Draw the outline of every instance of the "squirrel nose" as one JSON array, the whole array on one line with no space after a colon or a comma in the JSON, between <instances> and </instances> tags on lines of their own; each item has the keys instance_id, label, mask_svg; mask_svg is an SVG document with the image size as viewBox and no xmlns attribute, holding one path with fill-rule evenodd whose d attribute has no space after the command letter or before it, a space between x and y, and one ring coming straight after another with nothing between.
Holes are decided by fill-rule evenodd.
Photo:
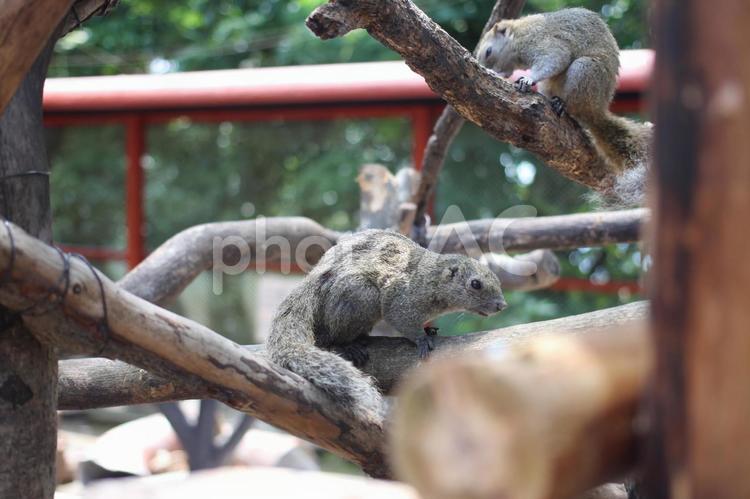
<instances>
[{"instance_id":1,"label":"squirrel nose","mask_svg":"<svg viewBox=\"0 0 750 499\"><path fill-rule=\"evenodd\" d=\"M507 308L507 304L505 300L503 299L501 299L496 302L497 311L499 312Z\"/></svg>"}]
</instances>

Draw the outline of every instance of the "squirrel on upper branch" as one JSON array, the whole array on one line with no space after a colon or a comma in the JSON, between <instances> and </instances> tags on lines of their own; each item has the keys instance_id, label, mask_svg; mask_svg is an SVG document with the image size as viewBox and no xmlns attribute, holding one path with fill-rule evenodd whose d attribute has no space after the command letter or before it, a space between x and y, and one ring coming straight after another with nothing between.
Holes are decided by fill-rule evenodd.
<instances>
[{"instance_id":1,"label":"squirrel on upper branch","mask_svg":"<svg viewBox=\"0 0 750 499\"><path fill-rule=\"evenodd\" d=\"M385 415L385 405L372 379L355 367L367 362L366 339L377 322L382 318L404 336L415 342L420 358L425 358L433 347L436 328L425 327L425 323L443 314L464 310L485 316L499 312L507 307L498 277L486 266L467 256L451 254L441 255L423 248L404 236L392 231L372 229L346 236L324 254L321 260L281 304L273 320L266 348L271 360L303 377L363 417L379 419Z\"/></svg>"},{"instance_id":2,"label":"squirrel on upper branch","mask_svg":"<svg viewBox=\"0 0 750 499\"><path fill-rule=\"evenodd\" d=\"M520 92L529 92L535 84L540 93L551 99L552 107L559 116L566 111L581 123L593 138L598 151L617 176L613 194L624 204L641 204L643 196L644 180L652 136L652 125L639 123L613 114L608 109L615 92L619 67L619 49L617 43L605 22L595 13L583 8L571 8L548 13L538 14L497 22L482 38L478 50L478 62L508 78L515 69L530 69L529 75L520 77L515 85Z\"/></svg>"}]
</instances>

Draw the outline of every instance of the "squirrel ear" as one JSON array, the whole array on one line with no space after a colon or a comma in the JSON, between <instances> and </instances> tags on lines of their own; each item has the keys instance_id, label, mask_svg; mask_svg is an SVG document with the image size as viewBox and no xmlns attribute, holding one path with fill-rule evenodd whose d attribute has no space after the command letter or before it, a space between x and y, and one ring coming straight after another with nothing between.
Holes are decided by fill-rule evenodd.
<instances>
[{"instance_id":1,"label":"squirrel ear","mask_svg":"<svg viewBox=\"0 0 750 499\"><path fill-rule=\"evenodd\" d=\"M450 270L450 277L451 279L455 277L458 272L459 269L458 266L451 266L449 270Z\"/></svg>"},{"instance_id":2,"label":"squirrel ear","mask_svg":"<svg viewBox=\"0 0 750 499\"><path fill-rule=\"evenodd\" d=\"M505 35L506 35L507 28L503 28L499 30L499 33L504 36Z\"/></svg>"}]
</instances>

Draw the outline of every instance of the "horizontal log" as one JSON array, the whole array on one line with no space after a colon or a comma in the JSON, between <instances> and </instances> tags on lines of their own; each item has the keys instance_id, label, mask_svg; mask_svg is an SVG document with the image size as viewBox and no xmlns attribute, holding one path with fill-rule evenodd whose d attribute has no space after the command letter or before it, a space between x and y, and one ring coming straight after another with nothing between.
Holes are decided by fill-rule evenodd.
<instances>
[{"instance_id":1,"label":"horizontal log","mask_svg":"<svg viewBox=\"0 0 750 499\"><path fill-rule=\"evenodd\" d=\"M391 438L395 474L416 487L424 497L449 498L484 498L567 499L576 497L593 487L629 472L636 462L634 422L652 365L652 353L645 320L625 327L604 329L597 334L571 335L545 335L509 349L495 350L485 355L469 355L448 359L437 359L416 372L403 387L393 420Z\"/></svg>"},{"instance_id":2,"label":"horizontal log","mask_svg":"<svg viewBox=\"0 0 750 499\"><path fill-rule=\"evenodd\" d=\"M636 242L640 240L643 228L650 218L650 212L646 208L616 211L584 213L569 215L520 218L503 218L476 220L455 224L445 224L436 226L429 231L429 248L442 253L469 252L485 252L500 253L541 249L562 250L611 244Z\"/></svg>"},{"instance_id":3,"label":"horizontal log","mask_svg":"<svg viewBox=\"0 0 750 499\"><path fill-rule=\"evenodd\" d=\"M215 394L203 386L171 377L159 376L122 362L95 358L59 361L60 378L58 407L62 409L77 410L193 399L210 398ZM635 323L645 318L648 308L645 302L631 304L579 315L503 328L491 331L458 336L437 336L435 355L454 356L469 352L501 350L545 334L596 335L610 325L625 325ZM369 360L362 369L375 378L383 391L389 393L403 376L418 363L414 344L405 338L383 337L372 337L367 346ZM258 345L244 347L259 355L265 355L263 346Z\"/></svg>"},{"instance_id":4,"label":"horizontal log","mask_svg":"<svg viewBox=\"0 0 750 499\"><path fill-rule=\"evenodd\" d=\"M383 440L382 422L378 414L356 416L301 377L278 367L262 356L252 353L201 325L158 307L122 289L79 258L64 259L62 253L34 238L12 224L8 224L0 233L0 268L5 269L5 280L0 288L0 303L12 310L26 312L22 317L29 329L43 341L59 344L76 342L99 349L147 370L202 386L217 399L231 406L326 448L362 466L364 470L375 476L388 476L388 469L380 447ZM51 303L59 303L59 316L43 312ZM61 338L61 333L78 336ZM61 299L56 294L65 292Z\"/></svg>"},{"instance_id":5,"label":"horizontal log","mask_svg":"<svg viewBox=\"0 0 750 499\"><path fill-rule=\"evenodd\" d=\"M328 229L309 219L301 217L272 217L255 220L212 223L200 225L184 230L168 240L118 282L121 286L134 294L154 303L164 303L176 296L200 273L213 267L216 260L229 264L240 261L242 253L236 243L246 244L247 264L270 268L290 269L314 265L326 249L336 244L341 233ZM447 253L471 252L477 255L487 252L499 253L548 249L556 250L637 241L649 214L647 210L630 210L532 218L478 220L455 224L446 224L434 227L430 231L429 247L435 251ZM520 281L501 274L500 278L508 283L506 289L527 289L549 277L552 261L548 256L543 259L546 275Z\"/></svg>"}]
</instances>

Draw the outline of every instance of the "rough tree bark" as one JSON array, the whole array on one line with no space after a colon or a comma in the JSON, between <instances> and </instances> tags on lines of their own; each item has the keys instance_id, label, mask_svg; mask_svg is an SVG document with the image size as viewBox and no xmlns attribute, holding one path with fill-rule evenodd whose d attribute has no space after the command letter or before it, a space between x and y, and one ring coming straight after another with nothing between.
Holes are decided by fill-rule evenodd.
<instances>
[{"instance_id":1,"label":"rough tree bark","mask_svg":"<svg viewBox=\"0 0 750 499\"><path fill-rule=\"evenodd\" d=\"M119 0L76 0L71 9L68 15L62 23L61 36L71 31L76 28L82 23L97 15L107 15L119 2Z\"/></svg>"},{"instance_id":2,"label":"rough tree bark","mask_svg":"<svg viewBox=\"0 0 750 499\"><path fill-rule=\"evenodd\" d=\"M588 136L575 120L567 116L558 117L545 98L537 94L519 94L512 85L481 65L460 45L409 0L332 0L318 8L308 17L307 26L320 38L327 39L341 36L354 29L363 28L378 41L400 54L411 68L424 77L429 86L438 93L466 119L476 124L499 140L512 143L535 154L564 176L600 192L607 193L614 180L614 174L600 157Z\"/></svg>"},{"instance_id":3,"label":"rough tree bark","mask_svg":"<svg viewBox=\"0 0 750 499\"><path fill-rule=\"evenodd\" d=\"M26 0L5 0L0 7L0 76L0 114L16 92L16 90L58 26L72 4L74 0L37 0L33 2Z\"/></svg>"},{"instance_id":4,"label":"rough tree bark","mask_svg":"<svg viewBox=\"0 0 750 499\"><path fill-rule=\"evenodd\" d=\"M437 186L439 175L444 163L447 152L453 141L460 131L465 121L451 105L447 105L434 125L433 131L426 146L422 163L420 182L412 200L416 207L414 222L418 236L424 232L425 219L424 214ZM525 0L498 0L495 5L482 32L482 36L495 24L500 20L518 17L525 4Z\"/></svg>"},{"instance_id":5,"label":"rough tree bark","mask_svg":"<svg viewBox=\"0 0 750 499\"><path fill-rule=\"evenodd\" d=\"M51 498L55 487L54 469L56 442L57 360L51 345L42 344L25 328L18 315L3 308L0 312L0 457L0 497ZM42 124L42 87L53 45L48 43L34 63L36 53L23 55L16 53L15 58L26 60L31 67L0 118L0 209L3 216L48 243L51 238L51 219L49 199L48 162ZM30 11L45 10L42 6L21 2L26 7L17 22L29 22ZM6 68L1 71L3 92L16 74ZM14 28L5 33L0 27L1 36L15 37L10 45L24 39ZM57 6L51 6L50 16L56 16ZM48 39L49 31L43 35L34 33L42 39ZM4 270L0 278L4 281L9 277ZM23 52L34 49L34 45L23 48ZM0 42L0 51L5 52L5 44ZM23 69L18 65L16 72Z\"/></svg>"},{"instance_id":6,"label":"rough tree bark","mask_svg":"<svg viewBox=\"0 0 750 499\"><path fill-rule=\"evenodd\" d=\"M721 499L750 497L750 389L750 349L748 293L750 286L750 266L746 265L750 239L743 228L750 217L750 197L746 191L750 181L750 89L750 62L745 51L750 44L750 4L744 0L684 1L658 0L655 11L656 71L654 82L657 127L655 156L658 193L655 204L655 265L652 272L653 328L656 344L656 375L650 405L651 429L646 463L645 498L706 498Z\"/></svg>"},{"instance_id":7,"label":"rough tree bark","mask_svg":"<svg viewBox=\"0 0 750 499\"><path fill-rule=\"evenodd\" d=\"M24 323L40 338L47 343L99 352L165 376L204 386L214 398L242 411L265 420L273 420L275 425L330 450L358 464L372 476L387 476L388 470L382 451L382 422L376 416L360 419L302 378L239 346L203 326L158 307L125 291L78 257L65 259L63 254L33 238L13 225L10 231L0 235L0 267L9 269L8 278L0 290L0 302L18 312L39 304L23 316ZM55 313L45 313L51 303L61 305Z\"/></svg>"},{"instance_id":8,"label":"rough tree bark","mask_svg":"<svg viewBox=\"0 0 750 499\"><path fill-rule=\"evenodd\" d=\"M501 218L478 220L455 224L446 224L431 228L428 232L428 248L441 253L493 252L497 253L543 249L561 250L592 246L598 246L621 242L636 242L640 240L642 227L649 221L649 212L645 209L628 210L608 212L598 212L569 215L505 219Z\"/></svg>"}]
</instances>

